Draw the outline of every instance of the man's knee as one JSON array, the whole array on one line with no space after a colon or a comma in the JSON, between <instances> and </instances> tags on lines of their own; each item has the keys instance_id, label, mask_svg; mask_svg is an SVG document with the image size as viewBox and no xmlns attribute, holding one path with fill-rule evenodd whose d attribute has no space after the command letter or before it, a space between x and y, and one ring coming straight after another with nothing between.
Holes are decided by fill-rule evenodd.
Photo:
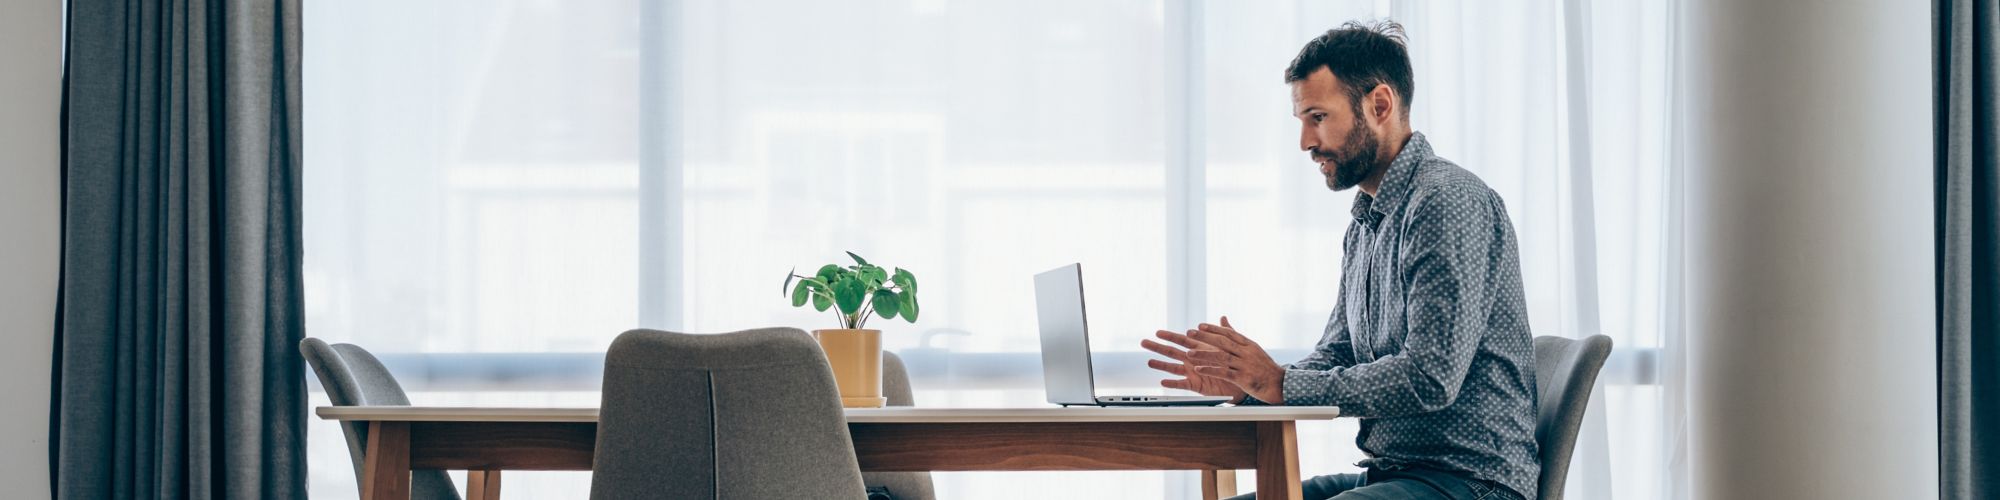
<instances>
[{"instance_id":1,"label":"man's knee","mask_svg":"<svg viewBox=\"0 0 2000 500\"><path fill-rule=\"evenodd\" d=\"M1449 500L1455 498L1450 494L1422 481L1407 479L1393 479L1360 486L1330 497L1329 500Z\"/></svg>"},{"instance_id":2,"label":"man's knee","mask_svg":"<svg viewBox=\"0 0 2000 500\"><path fill-rule=\"evenodd\" d=\"M1314 477L1304 480L1301 485L1302 498L1309 500L1325 500L1360 486L1364 482L1361 474L1334 474ZM1256 500L1255 492L1234 497L1227 500Z\"/></svg>"}]
</instances>

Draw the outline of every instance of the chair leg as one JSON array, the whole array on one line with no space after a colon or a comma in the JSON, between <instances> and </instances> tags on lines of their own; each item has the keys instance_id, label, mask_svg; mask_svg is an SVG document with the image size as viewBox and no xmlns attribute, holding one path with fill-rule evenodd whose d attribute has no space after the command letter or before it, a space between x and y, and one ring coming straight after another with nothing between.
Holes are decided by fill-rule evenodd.
<instances>
[{"instance_id":1,"label":"chair leg","mask_svg":"<svg viewBox=\"0 0 2000 500\"><path fill-rule=\"evenodd\" d=\"M467 490L466 500L498 500L500 496L500 487L501 471L497 470L486 471L480 470L470 470L467 476Z\"/></svg>"},{"instance_id":2,"label":"chair leg","mask_svg":"<svg viewBox=\"0 0 2000 500\"><path fill-rule=\"evenodd\" d=\"M1219 500L1237 495L1236 480L1236 474L1234 470L1204 470L1199 472L1201 479L1202 496L1204 500Z\"/></svg>"}]
</instances>

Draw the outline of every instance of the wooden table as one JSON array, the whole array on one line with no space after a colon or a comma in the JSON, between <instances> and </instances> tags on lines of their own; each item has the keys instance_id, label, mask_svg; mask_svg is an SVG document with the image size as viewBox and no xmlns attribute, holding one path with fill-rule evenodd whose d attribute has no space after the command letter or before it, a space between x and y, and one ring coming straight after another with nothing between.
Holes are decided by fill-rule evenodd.
<instances>
[{"instance_id":1,"label":"wooden table","mask_svg":"<svg viewBox=\"0 0 2000 500\"><path fill-rule=\"evenodd\" d=\"M920 408L849 409L845 411L860 467L864 471L1204 470L1204 498L1234 494L1234 469L1256 469L1261 499L1298 499L1300 495L1295 421L1333 419L1339 410L1329 407L1047 408L994 409ZM468 498L497 498L500 470L591 470L598 413L594 408L378 407L318 407L316 414L326 420L366 421L370 426L363 473L364 500L407 500L411 469L470 470Z\"/></svg>"}]
</instances>

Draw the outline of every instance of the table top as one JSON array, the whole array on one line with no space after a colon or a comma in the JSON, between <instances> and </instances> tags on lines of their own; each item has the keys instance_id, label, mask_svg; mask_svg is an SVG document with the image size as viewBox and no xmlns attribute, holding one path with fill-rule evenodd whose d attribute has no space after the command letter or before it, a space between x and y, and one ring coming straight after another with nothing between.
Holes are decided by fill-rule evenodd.
<instances>
[{"instance_id":1,"label":"table top","mask_svg":"<svg viewBox=\"0 0 2000 500\"><path fill-rule=\"evenodd\" d=\"M1340 416L1336 407L1222 406L1218 407L1051 407L1029 408L929 408L921 407L849 408L844 411L848 423L896 423L1103 422L1202 422L1327 420ZM314 412L323 420L356 421L455 422L597 422L598 407L431 407L409 406L322 406Z\"/></svg>"}]
</instances>

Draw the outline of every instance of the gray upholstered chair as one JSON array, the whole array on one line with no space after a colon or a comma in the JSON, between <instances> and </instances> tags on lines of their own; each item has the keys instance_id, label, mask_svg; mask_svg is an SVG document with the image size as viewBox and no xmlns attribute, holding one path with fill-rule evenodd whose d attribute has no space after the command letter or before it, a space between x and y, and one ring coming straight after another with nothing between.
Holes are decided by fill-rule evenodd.
<instances>
[{"instance_id":1,"label":"gray upholstered chair","mask_svg":"<svg viewBox=\"0 0 2000 500\"><path fill-rule=\"evenodd\" d=\"M896 500L935 500L934 486L929 472L863 472L864 483L869 487L886 487ZM882 372L883 382L883 394L887 400L887 406L914 407L913 392L907 371L899 356L892 352L884 351Z\"/></svg>"},{"instance_id":2,"label":"gray upholstered chair","mask_svg":"<svg viewBox=\"0 0 2000 500\"><path fill-rule=\"evenodd\" d=\"M830 367L816 343L804 332L793 328L772 328L713 335L692 335L641 329L625 332L614 341L606 354L591 493L595 500L638 498L730 499L800 498L864 498L864 487Z\"/></svg>"},{"instance_id":3,"label":"gray upholstered chair","mask_svg":"<svg viewBox=\"0 0 2000 500\"><path fill-rule=\"evenodd\" d=\"M1543 500L1561 500L1573 449L1599 371L1612 349L1613 340L1601 334L1580 339L1545 336L1534 338L1535 372L1538 388L1538 419L1537 438L1540 454L1539 498Z\"/></svg>"},{"instance_id":4,"label":"gray upholstered chair","mask_svg":"<svg viewBox=\"0 0 2000 500\"><path fill-rule=\"evenodd\" d=\"M389 371L368 351L352 344L328 344L318 338L302 339L299 348L302 355L315 373L334 406L408 406L410 400ZM460 496L445 472L437 470L413 470L410 486L412 500L460 500ZM365 488L361 483L368 429L364 422L340 422L355 471L358 487Z\"/></svg>"}]
</instances>

